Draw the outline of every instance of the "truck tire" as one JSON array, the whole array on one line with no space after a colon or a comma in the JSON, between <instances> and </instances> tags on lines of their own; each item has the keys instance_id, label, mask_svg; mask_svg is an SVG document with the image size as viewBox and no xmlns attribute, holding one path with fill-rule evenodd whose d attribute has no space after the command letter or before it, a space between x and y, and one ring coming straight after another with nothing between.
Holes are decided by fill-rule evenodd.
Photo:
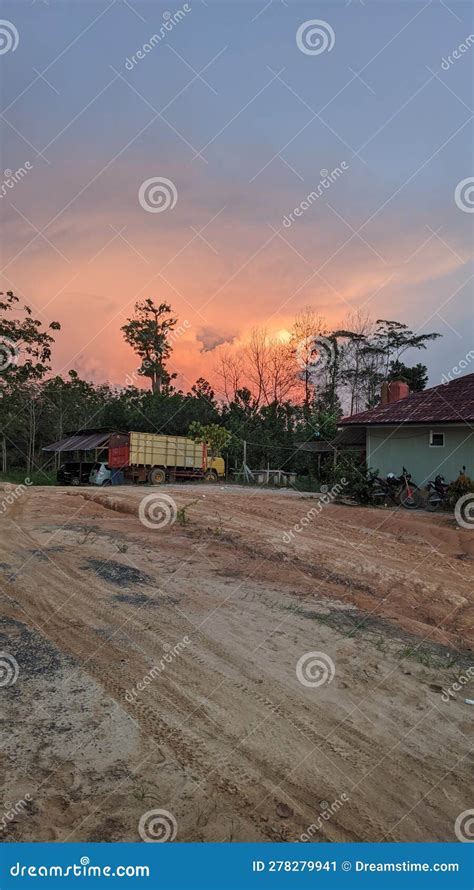
<instances>
[{"instance_id":1,"label":"truck tire","mask_svg":"<svg viewBox=\"0 0 474 890\"><path fill-rule=\"evenodd\" d=\"M164 484L166 480L166 474L164 469L157 467L150 469L148 476L148 480L151 485L157 485Z\"/></svg>"},{"instance_id":2,"label":"truck tire","mask_svg":"<svg viewBox=\"0 0 474 890\"><path fill-rule=\"evenodd\" d=\"M214 483L218 481L218 476L216 471L212 469L208 469L204 474L204 478L206 481Z\"/></svg>"}]
</instances>

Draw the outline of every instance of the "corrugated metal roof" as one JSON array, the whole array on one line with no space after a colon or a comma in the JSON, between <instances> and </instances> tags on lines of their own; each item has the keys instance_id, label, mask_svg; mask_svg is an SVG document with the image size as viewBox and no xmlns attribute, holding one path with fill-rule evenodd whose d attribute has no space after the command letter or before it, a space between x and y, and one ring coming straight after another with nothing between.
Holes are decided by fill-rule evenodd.
<instances>
[{"instance_id":1,"label":"corrugated metal roof","mask_svg":"<svg viewBox=\"0 0 474 890\"><path fill-rule=\"evenodd\" d=\"M66 452L78 450L85 451L101 447L108 445L111 435L113 435L113 431L92 432L84 431L74 434L72 434L45 447L41 450L48 452Z\"/></svg>"}]
</instances>

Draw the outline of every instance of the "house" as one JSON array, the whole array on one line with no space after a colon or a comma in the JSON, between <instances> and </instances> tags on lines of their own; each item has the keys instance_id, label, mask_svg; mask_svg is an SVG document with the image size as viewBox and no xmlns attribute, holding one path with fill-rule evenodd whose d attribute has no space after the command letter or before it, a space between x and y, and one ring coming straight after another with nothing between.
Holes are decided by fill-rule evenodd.
<instances>
[{"instance_id":1,"label":"house","mask_svg":"<svg viewBox=\"0 0 474 890\"><path fill-rule=\"evenodd\" d=\"M381 403L373 409L344 418L340 422L341 429L357 429L365 433L367 466L385 476L391 472L399 475L404 465L420 486L440 472L448 481L454 480L464 465L469 476L474 477L474 374L470 374L423 391L410 394L407 383L398 380L383 384Z\"/></svg>"}]
</instances>

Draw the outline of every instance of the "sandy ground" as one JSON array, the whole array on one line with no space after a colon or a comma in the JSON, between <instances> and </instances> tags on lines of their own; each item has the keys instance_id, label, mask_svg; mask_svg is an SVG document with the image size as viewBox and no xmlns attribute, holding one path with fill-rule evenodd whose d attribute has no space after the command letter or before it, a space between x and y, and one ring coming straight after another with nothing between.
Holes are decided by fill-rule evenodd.
<instances>
[{"instance_id":1,"label":"sandy ground","mask_svg":"<svg viewBox=\"0 0 474 890\"><path fill-rule=\"evenodd\" d=\"M458 527L450 516L327 505L320 512L317 498L291 492L259 491L223 486L182 485L159 488L74 489L31 488L17 496L0 517L0 649L19 666L17 681L0 689L3 708L0 773L4 786L0 836L4 841L137 841L140 816L153 809L167 809L177 821L177 841L299 840L304 832L314 841L451 841L456 817L473 805L468 791L472 772L468 742L474 711L464 698L474 698L473 683L443 695L472 663L474 534ZM164 493L187 511L176 522L157 529L143 526L137 508L144 495ZM303 680L326 680L317 686L301 683L296 670L300 658L314 651L327 669L320 676L303 669Z\"/></svg>"}]
</instances>

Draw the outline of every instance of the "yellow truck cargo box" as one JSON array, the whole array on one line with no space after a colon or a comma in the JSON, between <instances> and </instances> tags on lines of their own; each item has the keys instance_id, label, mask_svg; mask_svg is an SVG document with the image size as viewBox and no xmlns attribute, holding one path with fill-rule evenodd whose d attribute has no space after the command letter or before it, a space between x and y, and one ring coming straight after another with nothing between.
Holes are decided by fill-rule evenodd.
<instances>
[{"instance_id":1,"label":"yellow truck cargo box","mask_svg":"<svg viewBox=\"0 0 474 890\"><path fill-rule=\"evenodd\" d=\"M161 435L141 432L130 432L129 441L128 464L132 467L160 467L171 470L176 469L180 470L199 471L213 470L215 475L222 478L225 474L225 464L222 457L217 457L212 460L208 455L207 446L197 443L187 437Z\"/></svg>"},{"instance_id":2,"label":"yellow truck cargo box","mask_svg":"<svg viewBox=\"0 0 474 890\"><path fill-rule=\"evenodd\" d=\"M130 432L130 446L129 459L130 465L137 465L171 467L179 467L191 469L203 469L203 458L205 451L203 445L185 437L160 435L140 432Z\"/></svg>"}]
</instances>

